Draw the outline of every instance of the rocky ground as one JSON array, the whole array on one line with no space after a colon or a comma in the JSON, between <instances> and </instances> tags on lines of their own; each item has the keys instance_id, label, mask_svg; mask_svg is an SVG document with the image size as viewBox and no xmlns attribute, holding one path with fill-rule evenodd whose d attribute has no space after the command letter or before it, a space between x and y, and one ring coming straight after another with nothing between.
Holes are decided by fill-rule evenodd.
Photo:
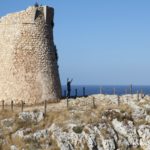
<instances>
[{"instance_id":1,"label":"rocky ground","mask_svg":"<svg viewBox=\"0 0 150 150\"><path fill-rule=\"evenodd\" d=\"M48 105L46 115L44 115L43 110L43 106L30 107L26 108L24 112L20 112L16 111L12 112L8 110L1 111L0 120L0 150L68 150L150 150L150 96L136 95L125 95L121 96L113 95L104 95L93 95L88 97L84 97L73 99L69 99L69 105L65 99L58 103Z\"/></svg>"}]
</instances>

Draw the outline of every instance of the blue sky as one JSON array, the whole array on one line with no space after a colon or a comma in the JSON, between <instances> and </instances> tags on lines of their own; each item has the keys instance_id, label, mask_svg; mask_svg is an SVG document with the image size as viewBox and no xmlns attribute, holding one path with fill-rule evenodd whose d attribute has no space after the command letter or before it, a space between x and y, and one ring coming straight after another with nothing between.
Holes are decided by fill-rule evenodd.
<instances>
[{"instance_id":1,"label":"blue sky","mask_svg":"<svg viewBox=\"0 0 150 150\"><path fill-rule=\"evenodd\" d=\"M44 0L40 3L52 6L55 8L55 20L54 36L59 55L59 64L61 80L62 84L66 84L66 77L74 78L74 84L107 85L125 85L129 84L142 85L150 85L150 0L76 0ZM22 10L35 3L35 0L0 0L0 17L8 13Z\"/></svg>"}]
</instances>

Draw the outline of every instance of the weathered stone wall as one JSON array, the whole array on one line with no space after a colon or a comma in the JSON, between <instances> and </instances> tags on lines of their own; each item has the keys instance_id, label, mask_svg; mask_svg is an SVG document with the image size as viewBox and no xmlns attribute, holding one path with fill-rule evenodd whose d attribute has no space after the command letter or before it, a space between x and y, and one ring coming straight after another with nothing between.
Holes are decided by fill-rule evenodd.
<instances>
[{"instance_id":1,"label":"weathered stone wall","mask_svg":"<svg viewBox=\"0 0 150 150\"><path fill-rule=\"evenodd\" d=\"M61 98L61 88L59 75L57 61L57 51L53 41L53 17L54 13L54 9L46 6L44 7L30 7L26 10L18 13L10 14L0 19L0 100L4 100L9 102L14 99L16 103L22 100L28 103L39 103L45 100L55 100Z\"/></svg>"}]
</instances>

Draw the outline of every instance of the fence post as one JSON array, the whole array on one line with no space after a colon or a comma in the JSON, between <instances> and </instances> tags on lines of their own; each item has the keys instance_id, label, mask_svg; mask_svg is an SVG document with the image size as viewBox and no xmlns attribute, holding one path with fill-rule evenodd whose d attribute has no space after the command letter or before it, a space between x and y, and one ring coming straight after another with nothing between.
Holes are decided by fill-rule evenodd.
<instances>
[{"instance_id":1,"label":"fence post","mask_svg":"<svg viewBox=\"0 0 150 150\"><path fill-rule=\"evenodd\" d=\"M137 90L137 99L139 102L139 92Z\"/></svg>"},{"instance_id":2,"label":"fence post","mask_svg":"<svg viewBox=\"0 0 150 150\"><path fill-rule=\"evenodd\" d=\"M120 104L120 97L121 96L117 95L118 103L118 107Z\"/></svg>"},{"instance_id":3,"label":"fence post","mask_svg":"<svg viewBox=\"0 0 150 150\"><path fill-rule=\"evenodd\" d=\"M2 100L2 110L4 110L4 100Z\"/></svg>"},{"instance_id":4,"label":"fence post","mask_svg":"<svg viewBox=\"0 0 150 150\"><path fill-rule=\"evenodd\" d=\"M142 88L140 94L141 94L141 98L143 98L143 94L144 96Z\"/></svg>"},{"instance_id":5,"label":"fence post","mask_svg":"<svg viewBox=\"0 0 150 150\"><path fill-rule=\"evenodd\" d=\"M66 101L67 99L67 110L69 107L69 98L67 97Z\"/></svg>"},{"instance_id":6,"label":"fence post","mask_svg":"<svg viewBox=\"0 0 150 150\"><path fill-rule=\"evenodd\" d=\"M78 91L79 90L75 89L75 97L79 96L78 95Z\"/></svg>"},{"instance_id":7,"label":"fence post","mask_svg":"<svg viewBox=\"0 0 150 150\"><path fill-rule=\"evenodd\" d=\"M46 116L47 110L47 101L45 99L44 104L44 116Z\"/></svg>"},{"instance_id":8,"label":"fence post","mask_svg":"<svg viewBox=\"0 0 150 150\"><path fill-rule=\"evenodd\" d=\"M93 99L93 107L95 110L96 107L95 102L95 98L93 97L92 101Z\"/></svg>"},{"instance_id":9,"label":"fence post","mask_svg":"<svg viewBox=\"0 0 150 150\"><path fill-rule=\"evenodd\" d=\"M133 87L131 83L130 88L130 94L133 94Z\"/></svg>"},{"instance_id":10,"label":"fence post","mask_svg":"<svg viewBox=\"0 0 150 150\"><path fill-rule=\"evenodd\" d=\"M11 111L13 111L13 99L11 102Z\"/></svg>"},{"instance_id":11,"label":"fence post","mask_svg":"<svg viewBox=\"0 0 150 150\"><path fill-rule=\"evenodd\" d=\"M23 113L24 105L25 104L22 100L21 102L21 110Z\"/></svg>"},{"instance_id":12,"label":"fence post","mask_svg":"<svg viewBox=\"0 0 150 150\"><path fill-rule=\"evenodd\" d=\"M85 97L85 87L83 87L83 97Z\"/></svg>"}]
</instances>

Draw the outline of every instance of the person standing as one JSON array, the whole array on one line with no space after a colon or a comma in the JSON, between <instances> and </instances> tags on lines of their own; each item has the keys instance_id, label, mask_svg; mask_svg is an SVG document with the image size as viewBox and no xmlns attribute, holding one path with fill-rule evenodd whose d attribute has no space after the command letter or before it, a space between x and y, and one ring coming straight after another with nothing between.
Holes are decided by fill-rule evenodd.
<instances>
[{"instance_id":1,"label":"person standing","mask_svg":"<svg viewBox=\"0 0 150 150\"><path fill-rule=\"evenodd\" d=\"M67 80L67 97L70 98L71 90L71 84L73 80L72 78L70 81L68 77Z\"/></svg>"}]
</instances>

